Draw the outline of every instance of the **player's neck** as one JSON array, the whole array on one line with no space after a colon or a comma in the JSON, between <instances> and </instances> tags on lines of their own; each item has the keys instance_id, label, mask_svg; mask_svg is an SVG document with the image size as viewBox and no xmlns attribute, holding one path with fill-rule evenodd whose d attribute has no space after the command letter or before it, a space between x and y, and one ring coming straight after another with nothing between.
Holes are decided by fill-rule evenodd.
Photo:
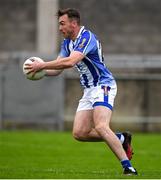
<instances>
[{"instance_id":1,"label":"player's neck","mask_svg":"<svg viewBox=\"0 0 161 180\"><path fill-rule=\"evenodd\" d=\"M73 36L71 38L72 42L73 40L74 42L77 37L81 28L82 27L78 26L74 29Z\"/></svg>"}]
</instances>

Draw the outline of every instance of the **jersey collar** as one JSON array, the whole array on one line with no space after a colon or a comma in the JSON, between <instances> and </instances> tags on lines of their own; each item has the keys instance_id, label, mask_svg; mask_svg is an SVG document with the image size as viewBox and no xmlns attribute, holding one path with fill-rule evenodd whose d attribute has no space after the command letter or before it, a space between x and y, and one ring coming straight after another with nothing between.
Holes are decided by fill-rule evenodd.
<instances>
[{"instance_id":1,"label":"jersey collar","mask_svg":"<svg viewBox=\"0 0 161 180\"><path fill-rule=\"evenodd\" d=\"M78 39L85 28L86 27L82 26L81 27L77 36L75 40L77 40Z\"/></svg>"}]
</instances>

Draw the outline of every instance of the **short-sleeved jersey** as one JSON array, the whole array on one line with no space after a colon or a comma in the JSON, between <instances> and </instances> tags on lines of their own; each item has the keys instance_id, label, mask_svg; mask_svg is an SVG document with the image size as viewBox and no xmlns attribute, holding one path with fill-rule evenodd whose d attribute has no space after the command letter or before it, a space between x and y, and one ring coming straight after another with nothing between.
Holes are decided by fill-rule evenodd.
<instances>
[{"instance_id":1,"label":"short-sleeved jersey","mask_svg":"<svg viewBox=\"0 0 161 180\"><path fill-rule=\"evenodd\" d=\"M87 30L82 26L75 41L73 41L70 39L64 39L61 46L61 50L59 56L62 57L68 57L72 51L78 51L84 54L85 56L82 60L75 65L80 75L80 83L84 88L88 88L100 85L106 85L110 86L114 84L115 84L115 80L111 73L104 63L104 59L103 57L101 44L99 40L97 39L96 35L91 32L92 31Z\"/></svg>"}]
</instances>

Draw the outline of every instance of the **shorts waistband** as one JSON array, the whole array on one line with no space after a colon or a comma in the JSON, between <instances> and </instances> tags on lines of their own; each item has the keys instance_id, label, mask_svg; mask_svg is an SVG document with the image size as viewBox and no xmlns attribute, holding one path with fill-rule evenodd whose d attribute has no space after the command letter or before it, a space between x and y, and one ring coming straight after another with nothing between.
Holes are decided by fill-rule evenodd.
<instances>
[{"instance_id":1,"label":"shorts waistband","mask_svg":"<svg viewBox=\"0 0 161 180\"><path fill-rule=\"evenodd\" d=\"M91 85L93 86L84 87L84 89L89 89L95 87L101 87L102 89L107 88L108 88L109 91L111 88L111 86L107 85Z\"/></svg>"}]
</instances>

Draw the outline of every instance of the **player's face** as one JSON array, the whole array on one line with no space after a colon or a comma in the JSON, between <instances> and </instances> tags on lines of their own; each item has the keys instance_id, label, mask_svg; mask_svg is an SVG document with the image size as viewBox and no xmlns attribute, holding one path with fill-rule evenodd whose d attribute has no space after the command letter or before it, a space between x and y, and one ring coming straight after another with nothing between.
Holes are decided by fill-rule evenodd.
<instances>
[{"instance_id":1,"label":"player's face","mask_svg":"<svg viewBox=\"0 0 161 180\"><path fill-rule=\"evenodd\" d=\"M59 29L62 34L64 38L72 38L74 33L74 21L71 20L71 18L70 20L66 14L60 17L59 18Z\"/></svg>"}]
</instances>

